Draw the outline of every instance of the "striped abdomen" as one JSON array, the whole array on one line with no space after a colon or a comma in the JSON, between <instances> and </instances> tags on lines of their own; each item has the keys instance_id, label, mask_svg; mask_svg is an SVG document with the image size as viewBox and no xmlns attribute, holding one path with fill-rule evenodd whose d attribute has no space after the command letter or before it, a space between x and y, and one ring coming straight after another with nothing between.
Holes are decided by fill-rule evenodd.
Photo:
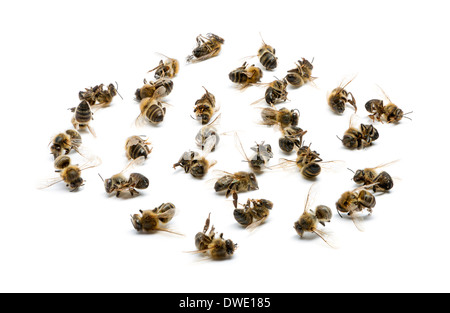
<instances>
[{"instance_id":1,"label":"striped abdomen","mask_svg":"<svg viewBox=\"0 0 450 313\"><path fill-rule=\"evenodd\" d=\"M91 109L89 103L85 100L83 100L78 106L75 111L75 116L74 116L76 121L81 124L87 124L92 118L92 114Z\"/></svg>"},{"instance_id":2,"label":"striped abdomen","mask_svg":"<svg viewBox=\"0 0 450 313\"><path fill-rule=\"evenodd\" d=\"M301 172L304 177L310 179L317 177L320 173L321 172L321 168L319 164L314 162L307 164L301 168Z\"/></svg>"},{"instance_id":3,"label":"striped abdomen","mask_svg":"<svg viewBox=\"0 0 450 313\"><path fill-rule=\"evenodd\" d=\"M146 144L138 143L129 147L128 146L127 153L130 159L136 159L142 156L146 159L149 153L150 153L150 149Z\"/></svg>"},{"instance_id":4,"label":"striped abdomen","mask_svg":"<svg viewBox=\"0 0 450 313\"><path fill-rule=\"evenodd\" d=\"M148 106L145 112L145 115L149 121L153 124L158 124L164 120L164 117L166 112L166 108L162 106L160 102L156 102L158 103L153 103Z\"/></svg>"},{"instance_id":5,"label":"striped abdomen","mask_svg":"<svg viewBox=\"0 0 450 313\"><path fill-rule=\"evenodd\" d=\"M259 56L261 64L268 70L272 70L276 68L277 66L277 59L274 54L267 50L266 50Z\"/></svg>"}]
</instances>

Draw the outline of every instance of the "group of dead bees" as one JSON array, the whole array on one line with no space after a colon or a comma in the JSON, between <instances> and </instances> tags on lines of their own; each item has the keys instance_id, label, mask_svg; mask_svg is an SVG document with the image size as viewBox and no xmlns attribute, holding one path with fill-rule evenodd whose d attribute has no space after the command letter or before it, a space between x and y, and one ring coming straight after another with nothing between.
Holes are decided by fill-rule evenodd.
<instances>
[{"instance_id":1,"label":"group of dead bees","mask_svg":"<svg viewBox=\"0 0 450 313\"><path fill-rule=\"evenodd\" d=\"M264 100L269 106L261 109L261 125L274 126L280 131L279 146L284 153L290 153L295 150L297 155L295 160L282 159L281 163L270 168L297 167L304 178L315 179L321 172L323 166L331 162L324 162L317 151L304 144L303 137L307 132L298 126L300 115L299 109L275 108L277 104L287 101L287 87L299 88L309 83L313 84L316 77L312 76L313 63L303 58L295 63L295 68L289 70L283 79L277 79L270 83L260 83L264 71L254 64L245 63L229 73L229 79L243 89L253 85L266 87L265 96L251 104L255 104ZM84 184L81 174L83 170L97 166L101 163L99 157L91 158L83 166L73 165L68 154L72 149L83 156L82 141L79 130L87 129L95 137L95 133L90 123L97 109L108 107L118 92L118 86L111 84L105 89L103 84L79 92L80 105L70 109L73 113L72 122L74 129L70 129L53 137L50 148L51 153L54 157L54 167L60 176L47 183L45 188L63 180L72 192ZM249 199L243 204L238 203L238 193L260 189L255 175L269 168L268 161L274 156L271 145L261 142L250 148L254 152L249 158L237 133L235 133L235 145L251 169L234 173L224 172L215 182L214 191L233 197L234 217L239 224L249 229L253 229L265 222L274 203L266 199ZM172 168L179 167L196 178L203 178L216 163L206 158L215 149L220 139L216 126L220 118L219 107L213 94L204 87L205 92L195 103L193 113L202 126L194 140L202 152L185 151ZM166 60L161 60L157 66L147 72L154 72L155 81L144 80L144 85L135 91L135 100L140 103L140 112L135 123L147 122L156 126L164 120L167 103L162 100L173 90L173 78L178 74L180 67L178 60L163 55ZM347 214L361 231L358 213L365 210L371 214L376 202L374 193L390 191L393 187L393 178L385 171L377 171L393 162L370 168L360 169L354 172L353 181L363 186L343 193L336 203L338 214ZM146 189L149 185L149 179L140 173L124 174L131 169L145 161L152 150L148 141L141 136L131 136L125 141L126 156L130 161L123 171L106 179L101 178L106 192L118 196L126 190L133 196L140 193L135 189ZM315 233L332 247L326 233L317 227L331 221L332 211L328 206L318 205L314 210L310 209L315 184L312 184L307 196L304 212L294 224L294 229L301 238L305 232ZM223 238L223 234L217 235L213 225L210 230L210 213L202 231L195 236L196 253L207 253L213 259L227 258L233 254L238 246L232 240ZM160 230L176 233L162 226L170 221L175 213L175 204L164 203L155 209L142 211L130 217L135 230L148 232ZM369 147L380 136L373 124L354 126L353 115L348 129L341 140L345 148L354 149ZM398 123L406 114L385 95L388 103L384 104L383 100L372 99L364 105L373 122ZM225 40L213 33L196 37L197 45L186 59L187 63L200 62L219 55ZM348 104L357 111L356 101L352 93L346 90L352 79L342 83L327 95L328 106L335 114L342 114ZM264 42L256 54L264 70L271 71L277 68L278 60L275 49Z\"/></svg>"}]
</instances>

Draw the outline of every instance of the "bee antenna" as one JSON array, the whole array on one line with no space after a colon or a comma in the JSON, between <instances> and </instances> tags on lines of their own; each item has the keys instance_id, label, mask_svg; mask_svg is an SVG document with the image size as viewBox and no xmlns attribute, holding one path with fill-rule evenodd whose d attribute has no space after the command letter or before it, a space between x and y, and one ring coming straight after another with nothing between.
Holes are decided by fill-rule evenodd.
<instances>
[{"instance_id":1,"label":"bee antenna","mask_svg":"<svg viewBox=\"0 0 450 313\"><path fill-rule=\"evenodd\" d=\"M343 140L336 135L336 136L342 143Z\"/></svg>"},{"instance_id":2,"label":"bee antenna","mask_svg":"<svg viewBox=\"0 0 450 313\"><path fill-rule=\"evenodd\" d=\"M349 168L346 168L353 173L356 173L354 171Z\"/></svg>"},{"instance_id":3,"label":"bee antenna","mask_svg":"<svg viewBox=\"0 0 450 313\"><path fill-rule=\"evenodd\" d=\"M99 172L98 174L99 176L102 180L104 183L104 180L100 174Z\"/></svg>"},{"instance_id":4,"label":"bee antenna","mask_svg":"<svg viewBox=\"0 0 450 313\"><path fill-rule=\"evenodd\" d=\"M413 111L411 111L402 115L404 116L402 117L412 120L410 117L405 116L405 115L413 113Z\"/></svg>"},{"instance_id":5,"label":"bee antenna","mask_svg":"<svg viewBox=\"0 0 450 313\"><path fill-rule=\"evenodd\" d=\"M259 34L264 45L266 45L266 44L262 36L261 32L259 32Z\"/></svg>"},{"instance_id":6,"label":"bee antenna","mask_svg":"<svg viewBox=\"0 0 450 313\"><path fill-rule=\"evenodd\" d=\"M121 98L123 101L123 98L118 91L118 84L116 80L115 84L116 82L116 91L117 93Z\"/></svg>"}]
</instances>

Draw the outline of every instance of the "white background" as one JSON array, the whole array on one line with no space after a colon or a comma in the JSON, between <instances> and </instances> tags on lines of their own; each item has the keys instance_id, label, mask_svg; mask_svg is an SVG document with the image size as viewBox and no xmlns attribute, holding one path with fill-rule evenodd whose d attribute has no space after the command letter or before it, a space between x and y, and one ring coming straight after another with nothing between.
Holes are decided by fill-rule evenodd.
<instances>
[{"instance_id":1,"label":"white background","mask_svg":"<svg viewBox=\"0 0 450 313\"><path fill-rule=\"evenodd\" d=\"M2 165L0 227L0 292L414 292L449 292L449 263L448 142L446 125L449 111L448 85L449 61L447 5L445 1L314 1L229 1L222 3L207 1L79 1L72 3L57 1L17 1L1 4L2 49L1 56L2 122ZM304 139L326 160L342 160L346 162L341 171L322 173L317 180L320 190L315 200L332 207L342 192L356 188L346 167L354 170L400 159L386 170L397 178L392 192L378 196L373 215L364 220L365 232L358 231L349 219L335 216L326 228L339 243L339 249L331 249L319 237L308 234L301 240L292 227L302 212L310 181L306 181L295 169L274 171L258 176L260 190L239 195L242 202L248 197L269 199L276 203L267 222L251 234L234 222L232 202L215 193L211 184L212 172L202 181L171 167L184 151L195 148L194 137L201 125L190 118L195 100L202 96L205 85L221 105L220 131L238 131L247 150L256 140L271 143L276 153L271 165L283 157L293 159L295 155L282 155L277 144L280 133L258 124L259 110L249 104L264 95L264 88L252 87L240 93L228 79L228 73L243 63L242 58L256 53L261 44L260 31L265 41L276 48L279 64L274 72L264 71L263 82L271 82L274 76L281 77L301 58L314 59L313 75L318 77L316 85L288 90L290 102L280 105L301 110L299 126L309 131ZM102 83L107 84L118 81L123 100L116 96L110 108L96 112L92 124L98 137L83 132L84 145L103 159L101 167L82 172L87 184L77 192L69 192L63 183L44 190L36 190L36 182L54 175L48 143L55 134L71 127L69 107L78 105L78 91ZM381 136L371 148L358 151L346 150L336 138L344 133L353 110L348 106L343 116L333 115L326 103L326 94L343 80L357 75L348 88L356 98L360 120L368 123L365 101L382 96L376 86L381 85L393 102L411 115L396 125L375 123ZM136 129L134 123L140 108L133 99L144 78L153 79L146 71L157 65L160 59L156 51L181 60L180 74L174 79L174 90L166 100L170 103L164 123L157 127L149 125ZM135 198L117 198L107 195L97 174L108 177L120 171L127 163L123 146L129 135L147 135L155 148L145 164L136 170L150 178L150 187ZM201 230L209 211L217 231L238 243L239 247L231 260L215 262L184 252L195 250L194 235ZM186 235L181 237L169 233L137 234L130 222L130 215L141 209L152 209L164 202L174 202L179 212L166 227ZM183 61L195 46L195 36L210 32L217 34L226 40L219 57L187 66ZM233 172L248 169L230 136L222 136L219 148L209 157L218 161L215 169ZM76 164L84 162L78 154L70 154ZM248 61L259 65L257 58Z\"/></svg>"}]
</instances>

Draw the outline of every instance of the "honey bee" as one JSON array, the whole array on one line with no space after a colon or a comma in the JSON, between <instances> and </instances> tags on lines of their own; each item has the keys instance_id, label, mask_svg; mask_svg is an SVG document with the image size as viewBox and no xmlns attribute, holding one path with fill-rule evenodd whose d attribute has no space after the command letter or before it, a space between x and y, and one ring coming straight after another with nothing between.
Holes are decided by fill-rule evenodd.
<instances>
[{"instance_id":1,"label":"honey bee","mask_svg":"<svg viewBox=\"0 0 450 313\"><path fill-rule=\"evenodd\" d=\"M137 126L142 124L143 121L147 121L154 125L160 124L164 119L166 112L166 108L161 101L156 98L143 98L140 104L140 109L141 113L136 119L135 123Z\"/></svg>"},{"instance_id":2,"label":"honey bee","mask_svg":"<svg viewBox=\"0 0 450 313\"><path fill-rule=\"evenodd\" d=\"M237 148L248 164L252 171L256 173L261 173L266 167L267 169L267 164L272 157L273 159L273 153L270 144L264 144L264 141L260 144L256 143L256 146L251 148L255 153L250 159L246 154L238 135L235 132L235 143Z\"/></svg>"},{"instance_id":3,"label":"honey bee","mask_svg":"<svg viewBox=\"0 0 450 313\"><path fill-rule=\"evenodd\" d=\"M291 153L295 146L296 147L300 147L302 142L303 142L303 136L307 133L306 129L304 132L300 127L294 126L289 126L287 127L282 129L282 136L279 140L279 146L281 150L287 153Z\"/></svg>"},{"instance_id":4,"label":"honey bee","mask_svg":"<svg viewBox=\"0 0 450 313\"><path fill-rule=\"evenodd\" d=\"M199 99L195 102L195 106L194 111L197 120L200 120L203 125L208 124L211 118L218 109L216 106L216 102L215 97L213 94L209 93L207 89L203 87L205 89L206 93Z\"/></svg>"},{"instance_id":5,"label":"honey bee","mask_svg":"<svg viewBox=\"0 0 450 313\"><path fill-rule=\"evenodd\" d=\"M236 194L242 192L250 191L259 189L255 174L242 171L234 173L223 172L225 175L219 178L215 183L214 188L216 192L220 192L225 191L226 198L231 194L233 194L233 197L236 198Z\"/></svg>"},{"instance_id":6,"label":"honey bee","mask_svg":"<svg viewBox=\"0 0 450 313\"><path fill-rule=\"evenodd\" d=\"M54 161L55 172L59 173L61 176L46 180L40 184L39 189L44 189L63 181L65 182L67 187L69 187L70 191L75 191L79 189L79 187L83 186L85 182L81 176L81 172L87 169L95 167L100 165L101 161L98 157L94 157L90 158L87 162L80 166L71 164L71 160L69 156L65 155L59 155Z\"/></svg>"},{"instance_id":7,"label":"honey bee","mask_svg":"<svg viewBox=\"0 0 450 313\"><path fill-rule=\"evenodd\" d=\"M300 113L298 109L291 110L284 108L278 110L274 108L264 108L261 112L262 121L261 124L264 125L270 125L268 126L277 125L283 129L290 126L297 126L298 124Z\"/></svg>"},{"instance_id":8,"label":"honey bee","mask_svg":"<svg viewBox=\"0 0 450 313\"><path fill-rule=\"evenodd\" d=\"M266 44L262 38L263 44L259 50L258 49L258 54L257 54L261 64L267 69L265 70L274 70L277 66L277 59L278 59L275 55L276 51L274 50L276 49L271 46Z\"/></svg>"},{"instance_id":9,"label":"honey bee","mask_svg":"<svg viewBox=\"0 0 450 313\"><path fill-rule=\"evenodd\" d=\"M214 140L214 144L211 150L212 151L214 151L216 147L220 140L220 137L218 132L215 126L218 124L221 115L219 114L213 121L206 125L202 127L196 135L195 140L197 145L203 150L205 149L206 143L210 140Z\"/></svg>"},{"instance_id":10,"label":"honey bee","mask_svg":"<svg viewBox=\"0 0 450 313\"><path fill-rule=\"evenodd\" d=\"M237 207L237 200L235 204L235 209L233 213L235 220L241 225L245 226L247 229L252 230L263 223L268 217L271 209L273 208L273 202L265 199L248 199L245 205L244 204L242 209Z\"/></svg>"},{"instance_id":11,"label":"honey bee","mask_svg":"<svg viewBox=\"0 0 450 313\"><path fill-rule=\"evenodd\" d=\"M341 213L346 213L353 221L355 225L358 229L362 231L359 218L357 214L365 209L369 212L369 216L373 212L373 208L376 204L376 200L374 195L366 190L372 188L376 183L374 184L368 185L357 188L351 191L344 192L336 203L336 207L339 214L342 218Z\"/></svg>"},{"instance_id":12,"label":"honey bee","mask_svg":"<svg viewBox=\"0 0 450 313\"><path fill-rule=\"evenodd\" d=\"M79 149L82 143L82 139L80 134L75 130L70 129L62 133L57 134L51 141L52 145L50 147L51 154L54 156L54 159L63 154L63 152L67 155L72 149L76 151L81 154Z\"/></svg>"},{"instance_id":13,"label":"honey bee","mask_svg":"<svg viewBox=\"0 0 450 313\"><path fill-rule=\"evenodd\" d=\"M104 183L105 191L109 194L115 192L118 198L122 192L127 191L133 196L135 195L139 195L139 192L135 189L140 189L142 190L148 188L149 184L148 178L143 175L139 173L131 173L128 178L125 175L125 173L138 164L142 163L145 157L140 157L136 159L131 161L130 161L126 167L119 173L114 175L110 178L104 180L100 174L99 175Z\"/></svg>"},{"instance_id":14,"label":"honey bee","mask_svg":"<svg viewBox=\"0 0 450 313\"><path fill-rule=\"evenodd\" d=\"M164 231L175 234L182 235L160 226L162 224L166 224L174 218L176 208L174 204L170 203L163 203L158 207L152 210L139 210L140 214L135 214L131 216L131 221L134 228L138 231L150 232L155 231Z\"/></svg>"},{"instance_id":15,"label":"honey bee","mask_svg":"<svg viewBox=\"0 0 450 313\"><path fill-rule=\"evenodd\" d=\"M373 185L372 192L384 192L388 191L392 189L394 185L394 180L385 170L378 174L376 170L387 166L395 162L394 161L371 168L360 169L354 172L353 181L358 184L363 184L364 186L369 185Z\"/></svg>"},{"instance_id":16,"label":"honey bee","mask_svg":"<svg viewBox=\"0 0 450 313\"><path fill-rule=\"evenodd\" d=\"M116 95L119 95L123 99L118 92L118 85L116 81L116 86L109 84L106 90L103 89L104 85L102 84L94 86L96 87L85 88L85 91L79 91L79 99L87 101L91 107L95 106L99 106L104 108L109 106Z\"/></svg>"},{"instance_id":17,"label":"honey bee","mask_svg":"<svg viewBox=\"0 0 450 313\"><path fill-rule=\"evenodd\" d=\"M82 100L78 106L74 108L70 108L71 112L74 112L74 115L72 119L72 123L75 129L78 130L82 130L87 128L94 137L96 137L95 131L94 130L90 125L90 121L93 120L93 113L89 104L86 100Z\"/></svg>"},{"instance_id":18,"label":"honey bee","mask_svg":"<svg viewBox=\"0 0 450 313\"><path fill-rule=\"evenodd\" d=\"M192 54L187 57L186 60L189 64L191 62L193 63L206 60L210 58L214 57L218 55L221 49L222 44L224 44L224 39L212 33L208 33L206 36L200 35L196 37L197 47L193 49Z\"/></svg>"},{"instance_id":19,"label":"honey bee","mask_svg":"<svg viewBox=\"0 0 450 313\"><path fill-rule=\"evenodd\" d=\"M136 159L140 157L144 157L146 159L148 156L152 151L153 147L149 149L149 145L152 144L146 140L145 140L140 136L132 136L128 138L127 138L125 146L126 155L128 159Z\"/></svg>"},{"instance_id":20,"label":"honey bee","mask_svg":"<svg viewBox=\"0 0 450 313\"><path fill-rule=\"evenodd\" d=\"M209 169L217 163L216 161L208 161L206 158L211 151L215 144L215 141L212 136L211 139L207 142L203 151L203 155L201 155L197 152L193 151L188 151L183 153L178 162L173 165L174 170L179 166L185 170L185 173L190 173L193 177L198 178L203 178L207 173Z\"/></svg>"},{"instance_id":21,"label":"honey bee","mask_svg":"<svg viewBox=\"0 0 450 313\"><path fill-rule=\"evenodd\" d=\"M265 97L257 100L251 104L255 104L265 99L266 103L273 107L276 104L286 101L288 92L286 90L287 83L285 79L281 80L277 79L276 80L268 84L260 84L262 85L266 85L267 87L265 94Z\"/></svg>"},{"instance_id":22,"label":"honey bee","mask_svg":"<svg viewBox=\"0 0 450 313\"><path fill-rule=\"evenodd\" d=\"M298 63L295 64L296 68L288 70L287 74L284 79L288 84L294 87L298 88L310 82L312 82L317 78L311 76L313 67L312 62L310 62L303 57L302 60L298 60Z\"/></svg>"},{"instance_id":23,"label":"honey bee","mask_svg":"<svg viewBox=\"0 0 450 313\"><path fill-rule=\"evenodd\" d=\"M353 115L350 121L349 129L346 130L342 139L338 138L342 142L344 146L350 149L355 149L364 148L370 146L373 142L379 138L379 134L377 129L372 125L361 124L357 129L357 126L353 126Z\"/></svg>"},{"instance_id":24,"label":"honey bee","mask_svg":"<svg viewBox=\"0 0 450 313\"><path fill-rule=\"evenodd\" d=\"M319 223L325 226L325 222L330 222L332 217L332 213L330 208L324 205L320 205L316 207L315 211L310 210L309 208L311 204L310 198L313 185L312 185L309 190L303 214L300 217L294 224L294 228L299 236L302 238L305 232L311 232L317 235L329 245L332 247L334 247L328 239L327 241L328 234L322 231L317 228Z\"/></svg>"},{"instance_id":25,"label":"honey bee","mask_svg":"<svg viewBox=\"0 0 450 313\"><path fill-rule=\"evenodd\" d=\"M365 105L366 110L372 114L368 116L374 121L376 120L382 122L384 118L387 123L397 123L404 117L409 119L411 118L404 116L413 112L403 113L403 111L394 104L392 102L382 89L380 88L388 102L387 106L383 104L383 100L375 99L369 100Z\"/></svg>"},{"instance_id":26,"label":"honey bee","mask_svg":"<svg viewBox=\"0 0 450 313\"><path fill-rule=\"evenodd\" d=\"M180 66L178 60L166 56L162 54L159 54L166 58L166 59L163 63L163 60L160 60L159 65L153 69L148 71L148 73L155 71L154 77L157 79L164 77L172 78L176 76L176 75L179 71Z\"/></svg>"},{"instance_id":27,"label":"honey bee","mask_svg":"<svg viewBox=\"0 0 450 313\"><path fill-rule=\"evenodd\" d=\"M297 166L299 170L303 177L309 179L315 179L322 171L322 167L326 165L332 164L336 164L340 161L331 161L323 162L322 158L320 158L320 154L310 148L311 144L309 146L303 145L298 148L297 153L297 157L295 161L294 160L280 159L283 160L278 166L285 167Z\"/></svg>"},{"instance_id":28,"label":"honey bee","mask_svg":"<svg viewBox=\"0 0 450 313\"><path fill-rule=\"evenodd\" d=\"M263 75L262 70L254 65L248 66L246 61L242 66L234 70L229 73L229 79L234 83L240 84L242 90L253 84L258 83L261 79Z\"/></svg>"},{"instance_id":29,"label":"honey bee","mask_svg":"<svg viewBox=\"0 0 450 313\"><path fill-rule=\"evenodd\" d=\"M238 245L232 242L232 240L223 238L223 233L216 237L215 229L213 225L208 233L207 233L210 223L210 214L209 214L204 227L203 232L198 232L195 237L195 245L198 250L197 253L206 253L213 259L224 259L232 256L237 248Z\"/></svg>"},{"instance_id":30,"label":"honey bee","mask_svg":"<svg viewBox=\"0 0 450 313\"><path fill-rule=\"evenodd\" d=\"M173 81L166 77L162 77L157 80L153 82L153 81L148 82L145 78L143 87L137 89L135 93L135 98L137 101L141 101L146 98L151 98L160 99L169 95L173 89Z\"/></svg>"},{"instance_id":31,"label":"honey bee","mask_svg":"<svg viewBox=\"0 0 450 313\"><path fill-rule=\"evenodd\" d=\"M351 92L346 91L345 88L352 82L354 78L345 83L343 82L329 94L327 98L328 104L334 113L341 114L345 111L345 106L347 103L351 104L354 108L356 113L357 110L356 101L354 97Z\"/></svg>"}]
</instances>

